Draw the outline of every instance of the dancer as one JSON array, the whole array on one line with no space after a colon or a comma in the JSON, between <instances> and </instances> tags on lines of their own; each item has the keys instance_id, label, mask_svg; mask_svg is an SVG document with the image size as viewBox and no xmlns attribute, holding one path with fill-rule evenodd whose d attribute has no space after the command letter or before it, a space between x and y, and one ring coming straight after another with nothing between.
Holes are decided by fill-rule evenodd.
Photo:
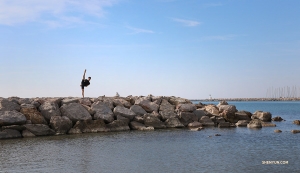
<instances>
[{"instance_id":1,"label":"dancer","mask_svg":"<svg viewBox=\"0 0 300 173\"><path fill-rule=\"evenodd\" d=\"M85 79L86 69L85 69L81 83L81 86L80 84L82 91L82 96L84 99L84 87L86 87L90 85L90 83L91 77L88 77L88 79Z\"/></svg>"}]
</instances>

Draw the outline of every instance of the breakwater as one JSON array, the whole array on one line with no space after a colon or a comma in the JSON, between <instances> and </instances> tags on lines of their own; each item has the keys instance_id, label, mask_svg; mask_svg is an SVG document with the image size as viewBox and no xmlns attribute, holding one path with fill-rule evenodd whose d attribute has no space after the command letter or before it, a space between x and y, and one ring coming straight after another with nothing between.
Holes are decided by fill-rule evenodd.
<instances>
[{"instance_id":1,"label":"breakwater","mask_svg":"<svg viewBox=\"0 0 300 173\"><path fill-rule=\"evenodd\" d=\"M0 98L0 139L31 137L53 135L106 132L114 131L137 130L151 130L169 128L186 128L195 131L197 131L210 126L222 128L227 128L239 126L246 126L250 128L258 128L276 125L271 123L272 115L270 112L257 111L253 113L246 111L240 111L236 109L235 105L229 105L225 100L216 105L210 104L208 105L199 103L195 105L188 99L178 97L156 96L148 95L150 96L107 97L89 98L76 98L72 97L62 98L20 98L16 97L4 98ZM282 120L279 116L272 120Z\"/></svg>"}]
</instances>

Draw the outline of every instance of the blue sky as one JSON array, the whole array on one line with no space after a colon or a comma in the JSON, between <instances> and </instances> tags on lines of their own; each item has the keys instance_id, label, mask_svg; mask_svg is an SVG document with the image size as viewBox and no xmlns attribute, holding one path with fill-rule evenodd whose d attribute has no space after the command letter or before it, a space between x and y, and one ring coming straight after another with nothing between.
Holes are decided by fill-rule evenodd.
<instances>
[{"instance_id":1,"label":"blue sky","mask_svg":"<svg viewBox=\"0 0 300 173\"><path fill-rule=\"evenodd\" d=\"M102 95L114 96L117 91L121 96L134 95L149 95L177 96L191 99L200 98L208 98L210 94L216 98L265 97L267 89L271 87L300 86L299 76L300 52L300 1L294 0L226 0L220 1L206 0L59 0L0 0L0 72L1 78L0 97L17 96L22 97L56 97L81 96L80 83L84 69L87 69L87 76L92 76L91 85L85 89L85 97L97 97Z\"/></svg>"}]
</instances>

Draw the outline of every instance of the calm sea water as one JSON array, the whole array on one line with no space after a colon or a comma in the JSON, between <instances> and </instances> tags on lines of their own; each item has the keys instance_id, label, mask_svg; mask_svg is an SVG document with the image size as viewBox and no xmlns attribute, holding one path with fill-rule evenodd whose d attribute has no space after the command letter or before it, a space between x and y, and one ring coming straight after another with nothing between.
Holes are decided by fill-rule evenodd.
<instances>
[{"instance_id":1,"label":"calm sea water","mask_svg":"<svg viewBox=\"0 0 300 173\"><path fill-rule=\"evenodd\" d=\"M261 129L250 129L243 127L218 129L220 128L207 128L201 131L194 132L183 129L174 129L158 130L146 132L138 131L118 132L57 136L4 140L0 140L0 172L117 172L210 172L300 172L300 147L299 143L300 139L300 134L292 134L289 130L296 129L300 129L300 126L292 124L293 120L300 119L300 102L230 102L228 103L236 105L238 110L246 110L252 112L258 110L269 111L275 116L280 116L287 121L280 122L276 122L277 127L265 127ZM288 164L262 164L264 161L288 161ZM274 133L275 128L284 131L281 133ZM213 136L218 133L222 136Z\"/></svg>"}]
</instances>

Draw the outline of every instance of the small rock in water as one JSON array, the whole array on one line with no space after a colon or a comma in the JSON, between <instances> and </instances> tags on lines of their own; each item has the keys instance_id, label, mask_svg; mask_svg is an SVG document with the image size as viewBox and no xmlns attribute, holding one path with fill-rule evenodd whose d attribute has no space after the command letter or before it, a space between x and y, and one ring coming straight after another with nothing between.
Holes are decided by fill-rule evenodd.
<instances>
[{"instance_id":1,"label":"small rock in water","mask_svg":"<svg viewBox=\"0 0 300 173\"><path fill-rule=\"evenodd\" d=\"M272 118L272 121L283 121L283 119L279 116L275 116L277 117Z\"/></svg>"},{"instance_id":2,"label":"small rock in water","mask_svg":"<svg viewBox=\"0 0 300 173\"><path fill-rule=\"evenodd\" d=\"M219 134L215 134L215 136L222 136Z\"/></svg>"},{"instance_id":3,"label":"small rock in water","mask_svg":"<svg viewBox=\"0 0 300 173\"><path fill-rule=\"evenodd\" d=\"M278 129L274 130L275 133L281 133L282 131Z\"/></svg>"},{"instance_id":4,"label":"small rock in water","mask_svg":"<svg viewBox=\"0 0 300 173\"><path fill-rule=\"evenodd\" d=\"M295 134L296 133L300 133L300 130L291 130L291 132Z\"/></svg>"},{"instance_id":5,"label":"small rock in water","mask_svg":"<svg viewBox=\"0 0 300 173\"><path fill-rule=\"evenodd\" d=\"M297 125L300 125L300 120L294 120L293 123Z\"/></svg>"}]
</instances>

